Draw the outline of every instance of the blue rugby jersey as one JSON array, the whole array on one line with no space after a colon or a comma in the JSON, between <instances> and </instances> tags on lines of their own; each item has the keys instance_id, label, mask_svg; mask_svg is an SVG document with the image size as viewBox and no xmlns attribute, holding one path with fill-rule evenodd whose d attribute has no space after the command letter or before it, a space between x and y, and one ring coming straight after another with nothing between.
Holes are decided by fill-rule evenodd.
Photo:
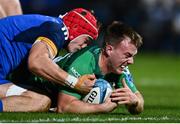
<instances>
[{"instance_id":1,"label":"blue rugby jersey","mask_svg":"<svg viewBox=\"0 0 180 124\"><path fill-rule=\"evenodd\" d=\"M0 84L3 84L9 82L6 78L9 73L10 73L15 69L21 64L22 60L27 60L28 55L33 43L38 39L42 39L43 38L45 42L47 42L57 54L58 49L62 48L65 43L65 40L67 40L67 30L61 18L58 18L41 15L35 14L31 14L33 15L25 15L11 16L6 18L0 19Z\"/></svg>"}]
</instances>

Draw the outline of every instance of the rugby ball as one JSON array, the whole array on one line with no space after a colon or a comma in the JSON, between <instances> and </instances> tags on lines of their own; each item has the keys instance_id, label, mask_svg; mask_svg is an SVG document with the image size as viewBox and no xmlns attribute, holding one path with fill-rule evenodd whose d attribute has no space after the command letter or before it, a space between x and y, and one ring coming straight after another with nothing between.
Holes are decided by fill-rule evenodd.
<instances>
[{"instance_id":1,"label":"rugby ball","mask_svg":"<svg viewBox=\"0 0 180 124\"><path fill-rule=\"evenodd\" d=\"M97 79L92 89L83 99L84 102L95 104L100 104L104 102L109 94L112 92L112 88L110 84L106 80L102 79Z\"/></svg>"}]
</instances>

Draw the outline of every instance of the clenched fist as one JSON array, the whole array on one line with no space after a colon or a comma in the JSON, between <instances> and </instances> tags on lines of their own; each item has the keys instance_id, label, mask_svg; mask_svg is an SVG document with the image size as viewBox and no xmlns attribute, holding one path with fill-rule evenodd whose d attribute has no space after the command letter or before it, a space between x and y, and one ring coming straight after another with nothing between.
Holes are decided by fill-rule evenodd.
<instances>
[{"instance_id":1,"label":"clenched fist","mask_svg":"<svg viewBox=\"0 0 180 124\"><path fill-rule=\"evenodd\" d=\"M87 75L84 75L78 78L78 82L76 84L74 88L78 91L84 94L90 93L89 92L92 88L94 84L96 79L95 75L85 74Z\"/></svg>"}]
</instances>

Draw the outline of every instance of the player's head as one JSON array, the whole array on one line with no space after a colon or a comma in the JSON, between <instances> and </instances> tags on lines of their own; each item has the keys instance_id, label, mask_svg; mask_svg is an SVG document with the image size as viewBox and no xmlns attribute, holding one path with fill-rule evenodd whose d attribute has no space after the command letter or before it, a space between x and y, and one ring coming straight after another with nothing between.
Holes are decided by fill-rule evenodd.
<instances>
[{"instance_id":1,"label":"player's head","mask_svg":"<svg viewBox=\"0 0 180 124\"><path fill-rule=\"evenodd\" d=\"M68 30L69 35L68 40L69 42L73 42L75 40L80 37L88 37L94 40L98 37L98 28L97 21L94 15L89 11L85 9L81 8L76 8L78 9L74 9L68 12L64 15L62 17L63 21L66 26Z\"/></svg>"},{"instance_id":2,"label":"player's head","mask_svg":"<svg viewBox=\"0 0 180 124\"><path fill-rule=\"evenodd\" d=\"M78 9L74 9L66 13L62 18L65 24L68 29L69 33L69 39L70 41L76 38L81 35L87 35L91 38L95 40L98 36L98 30L97 21L93 14L89 11L85 9L81 8L76 8Z\"/></svg>"},{"instance_id":3,"label":"player's head","mask_svg":"<svg viewBox=\"0 0 180 124\"><path fill-rule=\"evenodd\" d=\"M114 46L115 46L123 41L124 38L125 40L125 37L129 37L131 39L130 42L130 43L134 44L138 49L142 44L142 37L133 29L129 26L121 22L117 21L113 21L107 28L104 37L103 47L104 47L108 44L110 44Z\"/></svg>"},{"instance_id":4,"label":"player's head","mask_svg":"<svg viewBox=\"0 0 180 124\"><path fill-rule=\"evenodd\" d=\"M107 67L109 70L109 71L120 74L128 64L133 64L133 58L134 56L137 52L138 47L140 47L142 43L142 37L135 31L130 27L120 22L115 21L110 25L108 27L106 33L104 37L103 52L106 55L108 63L107 61Z\"/></svg>"}]
</instances>

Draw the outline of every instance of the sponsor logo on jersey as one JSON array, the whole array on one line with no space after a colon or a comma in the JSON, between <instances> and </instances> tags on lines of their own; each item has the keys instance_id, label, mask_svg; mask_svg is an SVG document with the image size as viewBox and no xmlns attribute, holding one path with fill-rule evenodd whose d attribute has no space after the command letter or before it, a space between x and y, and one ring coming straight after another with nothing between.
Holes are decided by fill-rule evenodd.
<instances>
[{"instance_id":1,"label":"sponsor logo on jersey","mask_svg":"<svg viewBox=\"0 0 180 124\"><path fill-rule=\"evenodd\" d=\"M76 70L74 67L70 67L72 68L70 69L74 75L76 77L80 77L81 76Z\"/></svg>"}]
</instances>

